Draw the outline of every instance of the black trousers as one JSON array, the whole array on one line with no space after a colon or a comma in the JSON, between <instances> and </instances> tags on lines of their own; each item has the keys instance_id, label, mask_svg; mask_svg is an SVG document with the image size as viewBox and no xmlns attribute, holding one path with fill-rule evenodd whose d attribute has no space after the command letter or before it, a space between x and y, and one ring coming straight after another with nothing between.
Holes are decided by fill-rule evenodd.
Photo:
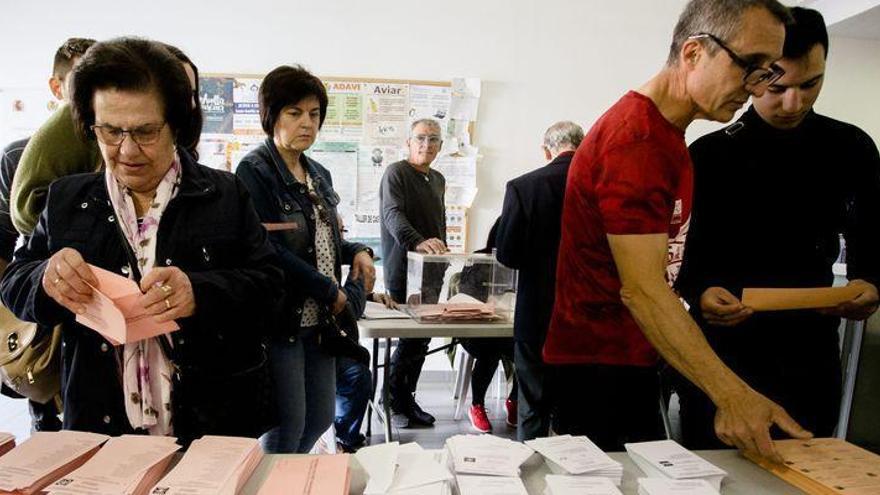
<instances>
[{"instance_id":1,"label":"black trousers","mask_svg":"<svg viewBox=\"0 0 880 495\"><path fill-rule=\"evenodd\" d=\"M543 362L542 355L543 342L516 340L514 348L514 361L519 388L517 438L522 441L549 436L551 409L552 404L549 375L550 368Z\"/></svg>"},{"instance_id":2,"label":"black trousers","mask_svg":"<svg viewBox=\"0 0 880 495\"><path fill-rule=\"evenodd\" d=\"M625 443L656 440L665 438L659 406L659 381L657 368L651 367L589 365L554 366L552 372L554 415L552 422L554 431L558 434L585 435L604 451L623 451Z\"/></svg>"},{"instance_id":3,"label":"black trousers","mask_svg":"<svg viewBox=\"0 0 880 495\"><path fill-rule=\"evenodd\" d=\"M486 393L498 366L499 361L503 358L512 363L514 356L513 340L508 338L469 338L459 341L466 351L475 358L471 384L473 405L484 405ZM512 400L517 400L518 394L517 380L514 374L513 385L508 398Z\"/></svg>"}]
</instances>

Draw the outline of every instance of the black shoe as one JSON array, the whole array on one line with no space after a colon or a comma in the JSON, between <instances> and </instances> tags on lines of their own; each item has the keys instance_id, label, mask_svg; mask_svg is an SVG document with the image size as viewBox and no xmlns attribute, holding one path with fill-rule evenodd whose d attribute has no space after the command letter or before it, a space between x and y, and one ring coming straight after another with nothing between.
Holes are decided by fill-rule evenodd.
<instances>
[{"instance_id":1,"label":"black shoe","mask_svg":"<svg viewBox=\"0 0 880 495\"><path fill-rule=\"evenodd\" d=\"M426 426L433 426L436 420L436 418L422 409L417 402L413 401L410 413L411 414L410 419L418 423L422 424Z\"/></svg>"}]
</instances>

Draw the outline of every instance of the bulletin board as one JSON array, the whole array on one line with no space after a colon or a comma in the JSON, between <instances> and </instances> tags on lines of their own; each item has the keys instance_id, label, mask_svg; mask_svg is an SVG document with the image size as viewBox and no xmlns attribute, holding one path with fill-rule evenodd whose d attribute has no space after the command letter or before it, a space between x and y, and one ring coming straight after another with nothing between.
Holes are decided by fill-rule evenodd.
<instances>
[{"instance_id":1,"label":"bulletin board","mask_svg":"<svg viewBox=\"0 0 880 495\"><path fill-rule=\"evenodd\" d=\"M412 121L430 117L440 123L444 141L442 149L432 167L444 174L447 186L445 198L447 223L447 242L451 252L465 252L467 245L467 212L477 193L476 180L478 149L472 141L480 94L479 79L457 78L447 82L346 77L321 77L326 87L329 100L326 118L317 140L306 154L326 167L332 174L334 188L341 198L338 209L347 230L347 239L367 244L380 254L379 205L379 185L386 166L407 157L406 141ZM203 132L199 146L200 162L211 167L234 172L242 157L266 138L259 119L258 91L263 75L205 74L200 76L200 97L204 119Z\"/></svg>"}]
</instances>

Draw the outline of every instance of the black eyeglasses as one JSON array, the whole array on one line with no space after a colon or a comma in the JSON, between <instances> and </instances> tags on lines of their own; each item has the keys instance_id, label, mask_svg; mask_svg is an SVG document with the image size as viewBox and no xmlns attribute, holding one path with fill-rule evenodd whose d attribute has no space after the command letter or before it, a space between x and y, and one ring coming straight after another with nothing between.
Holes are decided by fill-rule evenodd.
<instances>
[{"instance_id":1,"label":"black eyeglasses","mask_svg":"<svg viewBox=\"0 0 880 495\"><path fill-rule=\"evenodd\" d=\"M147 124L137 127L129 129L120 128L104 124L100 125L93 125L89 127L95 134L98 140L105 145L113 146L117 146L121 145L127 133L135 143L139 145L147 145L155 143L159 138L166 123L155 123L153 124Z\"/></svg>"},{"instance_id":2,"label":"black eyeglasses","mask_svg":"<svg viewBox=\"0 0 880 495\"><path fill-rule=\"evenodd\" d=\"M753 86L764 84L772 84L784 75L785 71L780 67L773 65L768 68L758 66L745 60L730 48L722 41L717 37L708 33L699 33L688 37L688 39L710 39L726 52L733 62L745 71L743 81L747 84Z\"/></svg>"}]
</instances>

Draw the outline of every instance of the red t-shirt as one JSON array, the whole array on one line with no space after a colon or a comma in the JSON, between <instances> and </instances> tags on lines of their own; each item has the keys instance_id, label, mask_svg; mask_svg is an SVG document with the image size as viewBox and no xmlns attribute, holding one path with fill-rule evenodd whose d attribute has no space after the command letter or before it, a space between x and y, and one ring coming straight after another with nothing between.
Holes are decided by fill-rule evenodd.
<instances>
[{"instance_id":1,"label":"red t-shirt","mask_svg":"<svg viewBox=\"0 0 880 495\"><path fill-rule=\"evenodd\" d=\"M579 147L570 166L564 202L561 237L557 271L555 305L543 352L545 361L554 364L594 364L648 366L656 364L657 354L622 302L620 294L621 284L606 235L667 233L670 239L667 278L671 284L680 266L690 213L692 190L692 166L682 131L666 120L649 98L631 91L624 96L597 121Z\"/></svg>"}]
</instances>

